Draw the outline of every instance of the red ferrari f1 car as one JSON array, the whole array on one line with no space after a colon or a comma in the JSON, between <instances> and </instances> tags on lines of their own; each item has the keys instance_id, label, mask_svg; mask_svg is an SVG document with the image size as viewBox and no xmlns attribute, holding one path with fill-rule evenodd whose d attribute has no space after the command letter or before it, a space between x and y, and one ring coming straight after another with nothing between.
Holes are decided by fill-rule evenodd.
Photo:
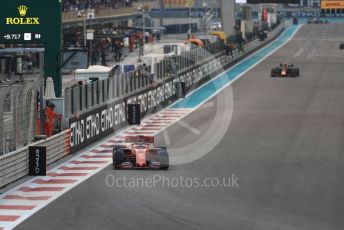
<instances>
[{"instance_id":1,"label":"red ferrari f1 car","mask_svg":"<svg viewBox=\"0 0 344 230\"><path fill-rule=\"evenodd\" d=\"M299 68L293 66L295 65L292 64L280 64L280 66L278 67L273 68L271 71L271 77L295 77L299 76L300 73Z\"/></svg>"},{"instance_id":2,"label":"red ferrari f1 car","mask_svg":"<svg viewBox=\"0 0 344 230\"><path fill-rule=\"evenodd\" d=\"M162 169L167 170L169 166L169 156L166 147L158 147L154 145L154 136L127 136L125 139L125 145L118 145L113 148L113 165L114 169Z\"/></svg>"}]
</instances>

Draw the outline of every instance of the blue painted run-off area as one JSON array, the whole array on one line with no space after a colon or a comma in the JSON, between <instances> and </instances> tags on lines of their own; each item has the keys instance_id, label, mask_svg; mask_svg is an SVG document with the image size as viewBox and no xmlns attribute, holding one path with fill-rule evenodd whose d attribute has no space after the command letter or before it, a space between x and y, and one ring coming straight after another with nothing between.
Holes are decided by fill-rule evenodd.
<instances>
[{"instance_id":1,"label":"blue painted run-off area","mask_svg":"<svg viewBox=\"0 0 344 230\"><path fill-rule=\"evenodd\" d=\"M237 64L225 72L221 74L213 80L207 83L189 95L185 98L179 101L175 104L170 107L172 108L194 108L206 101L220 90L227 84L240 76L244 72L249 68L264 58L272 52L273 52L282 46L287 40L291 38L299 26L291 26L285 31L274 41L268 45L252 55Z\"/></svg>"}]
</instances>

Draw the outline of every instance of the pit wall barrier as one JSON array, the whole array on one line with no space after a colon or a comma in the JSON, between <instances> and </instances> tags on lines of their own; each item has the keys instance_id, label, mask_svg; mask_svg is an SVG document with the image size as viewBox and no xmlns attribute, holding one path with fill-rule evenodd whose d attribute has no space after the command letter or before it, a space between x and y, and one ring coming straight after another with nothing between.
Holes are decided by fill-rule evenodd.
<instances>
[{"instance_id":1,"label":"pit wall barrier","mask_svg":"<svg viewBox=\"0 0 344 230\"><path fill-rule=\"evenodd\" d=\"M15 181L29 174L29 146L26 146L12 153L0 156L0 187L3 187L10 183ZM40 141L30 146L40 146L47 147L47 166L58 160L71 153L70 142L70 130L67 130L45 140Z\"/></svg>"}]
</instances>

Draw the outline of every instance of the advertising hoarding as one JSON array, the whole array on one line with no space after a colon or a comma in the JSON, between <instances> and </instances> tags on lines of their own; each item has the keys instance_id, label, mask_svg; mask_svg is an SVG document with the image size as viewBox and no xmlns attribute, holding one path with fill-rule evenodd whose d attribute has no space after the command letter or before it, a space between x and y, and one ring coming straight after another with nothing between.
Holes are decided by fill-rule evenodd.
<instances>
[{"instance_id":1,"label":"advertising hoarding","mask_svg":"<svg viewBox=\"0 0 344 230\"><path fill-rule=\"evenodd\" d=\"M322 0L321 3L321 8L324 9L344 9L344 0L332 0L330 1L326 0Z\"/></svg>"}]
</instances>

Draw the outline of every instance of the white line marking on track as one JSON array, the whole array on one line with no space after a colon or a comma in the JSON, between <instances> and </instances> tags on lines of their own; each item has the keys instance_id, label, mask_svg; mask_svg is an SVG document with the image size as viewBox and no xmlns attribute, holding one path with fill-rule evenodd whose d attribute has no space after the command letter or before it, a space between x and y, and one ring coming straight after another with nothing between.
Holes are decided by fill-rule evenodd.
<instances>
[{"instance_id":1,"label":"white line marking on track","mask_svg":"<svg viewBox=\"0 0 344 230\"><path fill-rule=\"evenodd\" d=\"M302 55L304 51L304 49L302 48L300 49L299 50L299 51L294 54L293 57L298 57Z\"/></svg>"},{"instance_id":2,"label":"white line marking on track","mask_svg":"<svg viewBox=\"0 0 344 230\"><path fill-rule=\"evenodd\" d=\"M199 132L201 131L193 127L185 122L181 120L176 124L178 124L183 127L187 129L191 132L197 135L200 135L201 132Z\"/></svg>"},{"instance_id":3,"label":"white line marking on track","mask_svg":"<svg viewBox=\"0 0 344 230\"><path fill-rule=\"evenodd\" d=\"M214 103L215 102L211 101L206 103L201 107L200 108L200 109L204 109L213 108L214 107Z\"/></svg>"},{"instance_id":4,"label":"white line marking on track","mask_svg":"<svg viewBox=\"0 0 344 230\"><path fill-rule=\"evenodd\" d=\"M171 145L171 142L167 131L165 130L163 133L164 138L165 142L166 145L169 146Z\"/></svg>"}]
</instances>

